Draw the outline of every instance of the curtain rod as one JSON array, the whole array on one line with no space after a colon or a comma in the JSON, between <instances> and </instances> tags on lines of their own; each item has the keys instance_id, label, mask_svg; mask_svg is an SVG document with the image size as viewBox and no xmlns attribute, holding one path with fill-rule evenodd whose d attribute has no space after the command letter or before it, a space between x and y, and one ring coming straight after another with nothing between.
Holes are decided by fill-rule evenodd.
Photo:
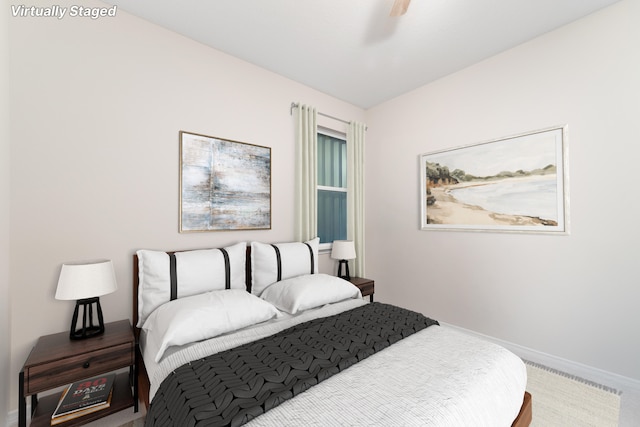
<instances>
[{"instance_id":1,"label":"curtain rod","mask_svg":"<svg viewBox=\"0 0 640 427\"><path fill-rule=\"evenodd\" d=\"M321 112L317 112L317 114L326 117L346 124L350 124L350 122L330 115ZM299 107L299 103L291 102L290 109L290 115L294 114L293 113L293 109ZM369 129L365 126L365 130Z\"/></svg>"}]
</instances>

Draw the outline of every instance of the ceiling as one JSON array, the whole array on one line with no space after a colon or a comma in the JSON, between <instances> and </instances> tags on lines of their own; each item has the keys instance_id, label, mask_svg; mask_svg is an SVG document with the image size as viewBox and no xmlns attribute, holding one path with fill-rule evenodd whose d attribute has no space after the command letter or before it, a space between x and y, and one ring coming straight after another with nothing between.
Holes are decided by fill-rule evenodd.
<instances>
[{"instance_id":1,"label":"ceiling","mask_svg":"<svg viewBox=\"0 0 640 427\"><path fill-rule=\"evenodd\" d=\"M413 0L406 14L400 17L388 16L394 0L111 0L106 3L117 4L119 10L125 11L207 45L355 105L366 109L464 68L619 1L615 0Z\"/></svg>"}]
</instances>

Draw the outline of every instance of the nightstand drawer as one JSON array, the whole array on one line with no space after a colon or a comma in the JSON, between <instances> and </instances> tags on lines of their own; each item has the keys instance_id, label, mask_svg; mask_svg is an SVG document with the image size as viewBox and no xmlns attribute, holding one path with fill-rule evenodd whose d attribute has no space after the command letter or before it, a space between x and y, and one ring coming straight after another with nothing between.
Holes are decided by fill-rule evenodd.
<instances>
[{"instance_id":1,"label":"nightstand drawer","mask_svg":"<svg viewBox=\"0 0 640 427\"><path fill-rule=\"evenodd\" d=\"M68 384L78 380L132 365L134 361L134 351L131 343L123 344L86 353L29 367L25 371L25 391L27 395L33 394L59 386Z\"/></svg>"}]
</instances>

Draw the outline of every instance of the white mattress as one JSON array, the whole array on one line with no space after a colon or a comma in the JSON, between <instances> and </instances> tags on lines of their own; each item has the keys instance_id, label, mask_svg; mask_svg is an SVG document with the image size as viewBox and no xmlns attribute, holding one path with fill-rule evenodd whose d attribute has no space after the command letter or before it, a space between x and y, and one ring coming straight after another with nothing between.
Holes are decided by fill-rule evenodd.
<instances>
[{"instance_id":1,"label":"white mattress","mask_svg":"<svg viewBox=\"0 0 640 427\"><path fill-rule=\"evenodd\" d=\"M377 353L251 421L247 426L391 426L510 426L517 415L521 406L526 384L526 369L524 363L511 352L493 343L441 326L431 326ZM154 395L163 378L182 364L272 334L301 322L338 313L365 303L361 300L350 300L292 316L288 316L231 334L172 350L157 364L153 361L154 337L142 335L143 355L151 383L150 399Z\"/></svg>"}]
</instances>

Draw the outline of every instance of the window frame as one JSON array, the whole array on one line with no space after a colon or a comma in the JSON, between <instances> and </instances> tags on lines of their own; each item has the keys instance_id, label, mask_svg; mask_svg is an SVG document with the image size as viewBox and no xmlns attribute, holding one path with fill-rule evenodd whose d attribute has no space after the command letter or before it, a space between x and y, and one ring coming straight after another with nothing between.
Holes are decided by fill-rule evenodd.
<instances>
[{"instance_id":1,"label":"window frame","mask_svg":"<svg viewBox=\"0 0 640 427\"><path fill-rule=\"evenodd\" d=\"M320 190L327 191L342 192L346 193L348 198L347 167L348 169L347 156L347 151L345 148L344 158L342 159L345 166L345 187L335 187L316 184L316 198L318 198L318 193ZM315 134L322 134L326 136L344 141L346 149L347 137L346 132L337 131L337 130L324 127L318 126ZM319 251L324 252L331 251L333 242L319 243ZM347 213L345 209L345 223L347 219ZM318 167L319 159L316 162L316 167ZM315 233L319 234L317 228ZM344 239L348 238L344 235Z\"/></svg>"}]
</instances>

